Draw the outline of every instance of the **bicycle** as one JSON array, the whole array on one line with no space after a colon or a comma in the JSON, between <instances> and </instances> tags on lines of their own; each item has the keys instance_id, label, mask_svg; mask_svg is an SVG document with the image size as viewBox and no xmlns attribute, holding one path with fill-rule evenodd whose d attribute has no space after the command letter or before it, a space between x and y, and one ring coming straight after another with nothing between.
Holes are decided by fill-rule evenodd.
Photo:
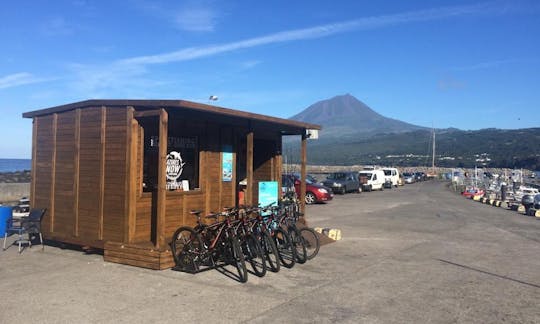
<instances>
[{"instance_id":1,"label":"bicycle","mask_svg":"<svg viewBox=\"0 0 540 324\"><path fill-rule=\"evenodd\" d=\"M244 209L232 208L225 208L225 212L232 216L234 216L238 221L234 227L234 231L239 240L241 248L245 258L250 264L254 274L262 278L267 272L267 266L264 253L259 240L255 235L253 231L253 223L247 216L247 214Z\"/></svg>"},{"instance_id":2,"label":"bicycle","mask_svg":"<svg viewBox=\"0 0 540 324\"><path fill-rule=\"evenodd\" d=\"M318 253L320 248L320 241L318 235L315 230L311 228L304 225L302 226L298 226L300 218L305 215L300 212L299 208L298 201L294 195L290 193L287 193L281 203L285 206L286 212L287 222L288 226L293 226L296 230L295 232L299 232L299 236L302 240L306 250L305 255L305 260L310 260L314 258Z\"/></svg>"},{"instance_id":3,"label":"bicycle","mask_svg":"<svg viewBox=\"0 0 540 324\"><path fill-rule=\"evenodd\" d=\"M262 216L259 208L249 208L245 207L246 214L255 214L255 217L250 219L252 232L255 236L259 242L267 264L272 272L279 272L280 268L279 252L275 243L271 235L269 230L264 225L263 216Z\"/></svg>"},{"instance_id":4,"label":"bicycle","mask_svg":"<svg viewBox=\"0 0 540 324\"><path fill-rule=\"evenodd\" d=\"M291 268L295 265L297 257L296 256L296 250L292 244L292 240L288 232L281 227L277 218L279 213L280 207L276 206L267 206L259 209L259 213L265 213L262 217L261 224L270 235L272 237L277 249L279 258L283 266L287 268Z\"/></svg>"},{"instance_id":5,"label":"bicycle","mask_svg":"<svg viewBox=\"0 0 540 324\"><path fill-rule=\"evenodd\" d=\"M201 221L200 211L195 210L189 213L197 217L197 226L194 228L187 226L183 226L177 229L172 237L171 248L176 265L174 269L194 273L199 272L201 265L206 265L212 267L216 267L221 262L232 265L236 268L238 275L238 280L243 283L248 281L248 275L244 255L237 237L234 231L234 227L230 215L220 213L208 215L204 218L214 218L216 222L208 226ZM225 216L225 221L217 222L219 216Z\"/></svg>"}]
</instances>

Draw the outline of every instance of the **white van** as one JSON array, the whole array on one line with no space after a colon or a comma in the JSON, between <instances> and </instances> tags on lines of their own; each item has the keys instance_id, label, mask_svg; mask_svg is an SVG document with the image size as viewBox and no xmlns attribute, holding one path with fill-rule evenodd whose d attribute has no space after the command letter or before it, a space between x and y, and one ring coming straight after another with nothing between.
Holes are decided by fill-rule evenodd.
<instances>
[{"instance_id":1,"label":"white van","mask_svg":"<svg viewBox=\"0 0 540 324\"><path fill-rule=\"evenodd\" d=\"M362 184L362 190L365 191L380 190L384 190L385 176L384 171L379 169L380 170L363 170L359 172L359 179Z\"/></svg>"},{"instance_id":2,"label":"white van","mask_svg":"<svg viewBox=\"0 0 540 324\"><path fill-rule=\"evenodd\" d=\"M399 180L400 176L399 171L397 168L382 168L383 171L385 175L385 180L389 182L391 182L392 186L397 187L398 185Z\"/></svg>"}]
</instances>

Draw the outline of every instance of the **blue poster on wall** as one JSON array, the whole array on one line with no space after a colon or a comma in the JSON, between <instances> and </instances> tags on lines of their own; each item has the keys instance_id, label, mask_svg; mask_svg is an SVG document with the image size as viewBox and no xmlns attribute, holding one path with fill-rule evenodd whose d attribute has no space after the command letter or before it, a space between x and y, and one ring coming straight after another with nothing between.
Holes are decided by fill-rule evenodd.
<instances>
[{"instance_id":1,"label":"blue poster on wall","mask_svg":"<svg viewBox=\"0 0 540 324\"><path fill-rule=\"evenodd\" d=\"M228 182L232 181L233 169L233 160L232 147L228 145L227 146L223 146L222 159L222 181Z\"/></svg>"},{"instance_id":2,"label":"blue poster on wall","mask_svg":"<svg viewBox=\"0 0 540 324\"><path fill-rule=\"evenodd\" d=\"M278 181L267 181L265 182L259 182L259 189L258 200L259 206L265 207L271 205L276 206L278 202Z\"/></svg>"}]
</instances>

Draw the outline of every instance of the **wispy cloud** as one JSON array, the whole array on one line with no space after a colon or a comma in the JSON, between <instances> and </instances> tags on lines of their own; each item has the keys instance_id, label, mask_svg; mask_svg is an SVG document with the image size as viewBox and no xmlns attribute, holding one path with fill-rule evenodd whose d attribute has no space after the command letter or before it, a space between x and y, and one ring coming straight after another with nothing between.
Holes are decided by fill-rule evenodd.
<instances>
[{"instance_id":1,"label":"wispy cloud","mask_svg":"<svg viewBox=\"0 0 540 324\"><path fill-rule=\"evenodd\" d=\"M175 51L151 55L130 57L114 61L102 66L72 65L72 70L76 75L73 84L87 94L93 94L97 96L110 87L120 89L129 87L143 89L143 83L158 85L160 81L154 81L144 76L148 74L150 65L165 64L193 60L230 52L273 44L322 38L344 33L383 28L405 24L463 17L506 14L518 10L525 11L520 7L516 9L507 5L502 6L500 1L496 1L472 5L445 7L386 15L366 17L352 20L300 29L288 30L261 36L227 43L183 48ZM446 89L450 88L463 87L455 82L445 82L440 87ZM164 8L156 7L154 2L150 3L143 2L156 12L160 12ZM198 15L211 17L210 13L197 12L191 11L192 17ZM246 63L242 68L250 68L260 63L256 61ZM196 28L204 29L212 28L209 26L203 27L204 24Z\"/></svg>"},{"instance_id":2,"label":"wispy cloud","mask_svg":"<svg viewBox=\"0 0 540 324\"><path fill-rule=\"evenodd\" d=\"M25 85L42 82L49 80L50 79L39 78L30 73L24 72L20 72L22 73L17 73L4 76L5 77L0 77L0 89L15 87Z\"/></svg>"},{"instance_id":3,"label":"wispy cloud","mask_svg":"<svg viewBox=\"0 0 540 324\"><path fill-rule=\"evenodd\" d=\"M64 36L73 34L75 30L74 26L69 24L63 17L57 17L50 19L43 22L41 28L41 33L46 36Z\"/></svg>"},{"instance_id":4,"label":"wispy cloud","mask_svg":"<svg viewBox=\"0 0 540 324\"><path fill-rule=\"evenodd\" d=\"M153 64L160 64L191 60L243 49L278 43L321 38L347 32L380 28L409 23L437 20L465 16L495 14L503 14L509 11L508 7L502 6L497 2L490 2L473 5L465 6L444 7L433 9L408 12L390 15L373 16L342 22L317 26L308 28L284 31L259 37L221 44L197 47L190 47L171 52L153 55L128 58L120 60L116 63L123 64L138 64L142 65Z\"/></svg>"},{"instance_id":5,"label":"wispy cloud","mask_svg":"<svg viewBox=\"0 0 540 324\"><path fill-rule=\"evenodd\" d=\"M443 78L438 81L438 88L443 91L454 90L460 90L465 88L466 84L462 81L456 79L452 77L445 77L447 78Z\"/></svg>"},{"instance_id":6,"label":"wispy cloud","mask_svg":"<svg viewBox=\"0 0 540 324\"><path fill-rule=\"evenodd\" d=\"M191 32L210 32L214 31L222 13L216 9L216 5L211 1L206 0L186 1L179 2L180 4L173 2L162 3L157 1L137 0L135 3L135 7L145 14L153 16L168 22L180 30Z\"/></svg>"},{"instance_id":7,"label":"wispy cloud","mask_svg":"<svg viewBox=\"0 0 540 324\"><path fill-rule=\"evenodd\" d=\"M98 65L70 64L68 68L72 74L72 78L69 82L69 87L76 93L83 94L87 97L99 98L106 97L113 93L117 96L140 97L143 93L151 92L157 87L163 86L168 81L156 80L148 76L147 69L143 66L114 64Z\"/></svg>"},{"instance_id":8,"label":"wispy cloud","mask_svg":"<svg viewBox=\"0 0 540 324\"><path fill-rule=\"evenodd\" d=\"M498 68L504 65L518 62L521 60L513 59L509 59L505 60L500 60L481 62L465 66L460 66L452 67L448 70L455 71L471 71L482 70L487 69Z\"/></svg>"},{"instance_id":9,"label":"wispy cloud","mask_svg":"<svg viewBox=\"0 0 540 324\"><path fill-rule=\"evenodd\" d=\"M186 8L181 10L176 14L175 21L176 25L182 30L199 32L209 32L214 31L215 27L216 21L217 16L215 11L209 8Z\"/></svg>"},{"instance_id":10,"label":"wispy cloud","mask_svg":"<svg viewBox=\"0 0 540 324\"><path fill-rule=\"evenodd\" d=\"M251 69L258 65L262 63L260 60L248 60L250 61L245 61L240 64L242 69L246 70Z\"/></svg>"}]
</instances>

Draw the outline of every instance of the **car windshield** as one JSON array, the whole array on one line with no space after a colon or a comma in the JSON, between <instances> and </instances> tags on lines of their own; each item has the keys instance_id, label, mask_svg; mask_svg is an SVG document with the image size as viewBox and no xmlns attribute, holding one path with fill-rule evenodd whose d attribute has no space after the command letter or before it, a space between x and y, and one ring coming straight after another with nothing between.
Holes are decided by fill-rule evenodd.
<instances>
[{"instance_id":1,"label":"car windshield","mask_svg":"<svg viewBox=\"0 0 540 324\"><path fill-rule=\"evenodd\" d=\"M392 174L391 170L383 170L385 175L387 176L391 176L391 172Z\"/></svg>"},{"instance_id":2,"label":"car windshield","mask_svg":"<svg viewBox=\"0 0 540 324\"><path fill-rule=\"evenodd\" d=\"M341 180L346 178L346 174L344 173L334 173L329 176L328 175L328 179Z\"/></svg>"},{"instance_id":3,"label":"car windshield","mask_svg":"<svg viewBox=\"0 0 540 324\"><path fill-rule=\"evenodd\" d=\"M366 177L370 178L371 177L371 173L361 173L363 172L359 173L359 176L362 177Z\"/></svg>"},{"instance_id":4,"label":"car windshield","mask_svg":"<svg viewBox=\"0 0 540 324\"><path fill-rule=\"evenodd\" d=\"M313 177L309 175L307 175L306 178L306 183L308 184L312 184L317 183L315 182ZM300 180L301 180L301 178L299 174L294 174L294 178Z\"/></svg>"},{"instance_id":5,"label":"car windshield","mask_svg":"<svg viewBox=\"0 0 540 324\"><path fill-rule=\"evenodd\" d=\"M413 175L410 173L403 173L403 176L406 177L410 177Z\"/></svg>"}]
</instances>

